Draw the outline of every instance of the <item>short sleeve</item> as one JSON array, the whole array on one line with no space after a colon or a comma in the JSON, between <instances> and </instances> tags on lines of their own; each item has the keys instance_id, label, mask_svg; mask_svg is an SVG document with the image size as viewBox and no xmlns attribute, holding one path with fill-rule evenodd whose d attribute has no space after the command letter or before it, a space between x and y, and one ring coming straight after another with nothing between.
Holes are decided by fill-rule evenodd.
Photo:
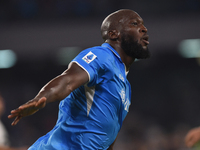
<instances>
[{"instance_id":1,"label":"short sleeve","mask_svg":"<svg viewBox=\"0 0 200 150\"><path fill-rule=\"evenodd\" d=\"M85 50L80 53L73 59L71 63L74 62L76 63L86 71L89 77L88 87L89 86L93 86L99 83L102 79L101 77L107 70L106 63L107 65L106 59L107 61L110 56L109 54L104 48L98 47L93 47L95 48L90 48Z\"/></svg>"}]
</instances>

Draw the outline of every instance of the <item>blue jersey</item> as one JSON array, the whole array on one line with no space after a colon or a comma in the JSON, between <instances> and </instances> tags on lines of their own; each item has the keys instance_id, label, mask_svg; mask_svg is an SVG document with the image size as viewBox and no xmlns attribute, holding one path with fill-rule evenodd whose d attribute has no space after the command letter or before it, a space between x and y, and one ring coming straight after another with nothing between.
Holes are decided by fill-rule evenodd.
<instances>
[{"instance_id":1,"label":"blue jersey","mask_svg":"<svg viewBox=\"0 0 200 150\"><path fill-rule=\"evenodd\" d=\"M114 141L122 125L124 119L128 112L131 98L131 88L126 76L125 66L122 61L119 55L108 43L105 43L100 46L89 48L83 51L73 59L71 63L76 63L88 73L89 78L89 82L73 91L70 95L60 102L58 119L54 128L44 136L38 139L28 150L98 150L106 150Z\"/></svg>"}]
</instances>

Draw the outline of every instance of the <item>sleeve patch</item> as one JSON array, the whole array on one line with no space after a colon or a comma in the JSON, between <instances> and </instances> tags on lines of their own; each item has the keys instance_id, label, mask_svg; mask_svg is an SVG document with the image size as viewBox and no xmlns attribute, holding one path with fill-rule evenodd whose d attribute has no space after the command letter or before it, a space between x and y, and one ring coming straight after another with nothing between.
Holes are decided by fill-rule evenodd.
<instances>
[{"instance_id":1,"label":"sleeve patch","mask_svg":"<svg viewBox=\"0 0 200 150\"><path fill-rule=\"evenodd\" d=\"M88 63L88 64L94 60L97 56L90 51L90 52L85 55L82 59L87 63Z\"/></svg>"}]
</instances>

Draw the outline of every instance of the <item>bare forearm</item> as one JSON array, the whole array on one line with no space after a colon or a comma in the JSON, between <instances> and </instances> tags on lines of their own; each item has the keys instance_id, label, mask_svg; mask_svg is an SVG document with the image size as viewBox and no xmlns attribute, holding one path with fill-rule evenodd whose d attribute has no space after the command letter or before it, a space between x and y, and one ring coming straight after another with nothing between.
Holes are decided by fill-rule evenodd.
<instances>
[{"instance_id":1,"label":"bare forearm","mask_svg":"<svg viewBox=\"0 0 200 150\"><path fill-rule=\"evenodd\" d=\"M47 99L47 103L61 100L63 99L70 94L72 90L69 84L71 83L65 79L64 75L61 75L57 77L52 80L43 87L39 92L35 98L40 99L42 97L46 97Z\"/></svg>"},{"instance_id":2,"label":"bare forearm","mask_svg":"<svg viewBox=\"0 0 200 150\"><path fill-rule=\"evenodd\" d=\"M69 69L59 76L55 78L45 85L40 91L36 97L38 99L40 99L42 97L46 97L47 99L47 103L56 101L61 100L68 96L71 92L80 86L88 82L89 78L86 72L76 64L74 62Z\"/></svg>"}]
</instances>

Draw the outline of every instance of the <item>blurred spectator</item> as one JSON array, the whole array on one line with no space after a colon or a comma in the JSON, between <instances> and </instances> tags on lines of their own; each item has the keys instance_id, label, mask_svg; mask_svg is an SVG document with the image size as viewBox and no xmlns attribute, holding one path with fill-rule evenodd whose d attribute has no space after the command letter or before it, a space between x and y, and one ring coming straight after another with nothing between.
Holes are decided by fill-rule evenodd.
<instances>
[{"instance_id":1,"label":"blurred spectator","mask_svg":"<svg viewBox=\"0 0 200 150\"><path fill-rule=\"evenodd\" d=\"M0 0L0 21L11 20L9 21L20 19L24 20L35 19L52 19L74 17L86 17L97 16L108 13L117 9L122 8L138 8L138 10L142 11L147 14L153 14L158 12L163 14L164 13L169 13L168 9L170 8L170 13L181 12L193 12L200 13L199 5L200 7L200 0L190 0L178 1L168 0L158 1L154 0L150 1L146 0L140 1L131 1L125 0L121 1L117 0L103 0L99 1L89 0ZM148 5L151 7L147 9Z\"/></svg>"},{"instance_id":2,"label":"blurred spectator","mask_svg":"<svg viewBox=\"0 0 200 150\"><path fill-rule=\"evenodd\" d=\"M5 106L3 98L0 93L0 150L27 150L27 147L20 147L18 148L10 147L10 143L8 133L6 129L1 120L1 118L5 110Z\"/></svg>"},{"instance_id":3,"label":"blurred spectator","mask_svg":"<svg viewBox=\"0 0 200 150\"><path fill-rule=\"evenodd\" d=\"M192 129L188 131L187 135L185 137L185 144L188 146L186 147L190 147L190 148L194 146L198 146L200 149L200 127L195 127L197 128L192 128Z\"/></svg>"},{"instance_id":4,"label":"blurred spectator","mask_svg":"<svg viewBox=\"0 0 200 150\"><path fill-rule=\"evenodd\" d=\"M1 96L0 94L0 146L4 145L2 146L8 146L9 145L8 134L5 127L4 126L1 120L1 116L2 116L5 110L3 98Z\"/></svg>"}]
</instances>

